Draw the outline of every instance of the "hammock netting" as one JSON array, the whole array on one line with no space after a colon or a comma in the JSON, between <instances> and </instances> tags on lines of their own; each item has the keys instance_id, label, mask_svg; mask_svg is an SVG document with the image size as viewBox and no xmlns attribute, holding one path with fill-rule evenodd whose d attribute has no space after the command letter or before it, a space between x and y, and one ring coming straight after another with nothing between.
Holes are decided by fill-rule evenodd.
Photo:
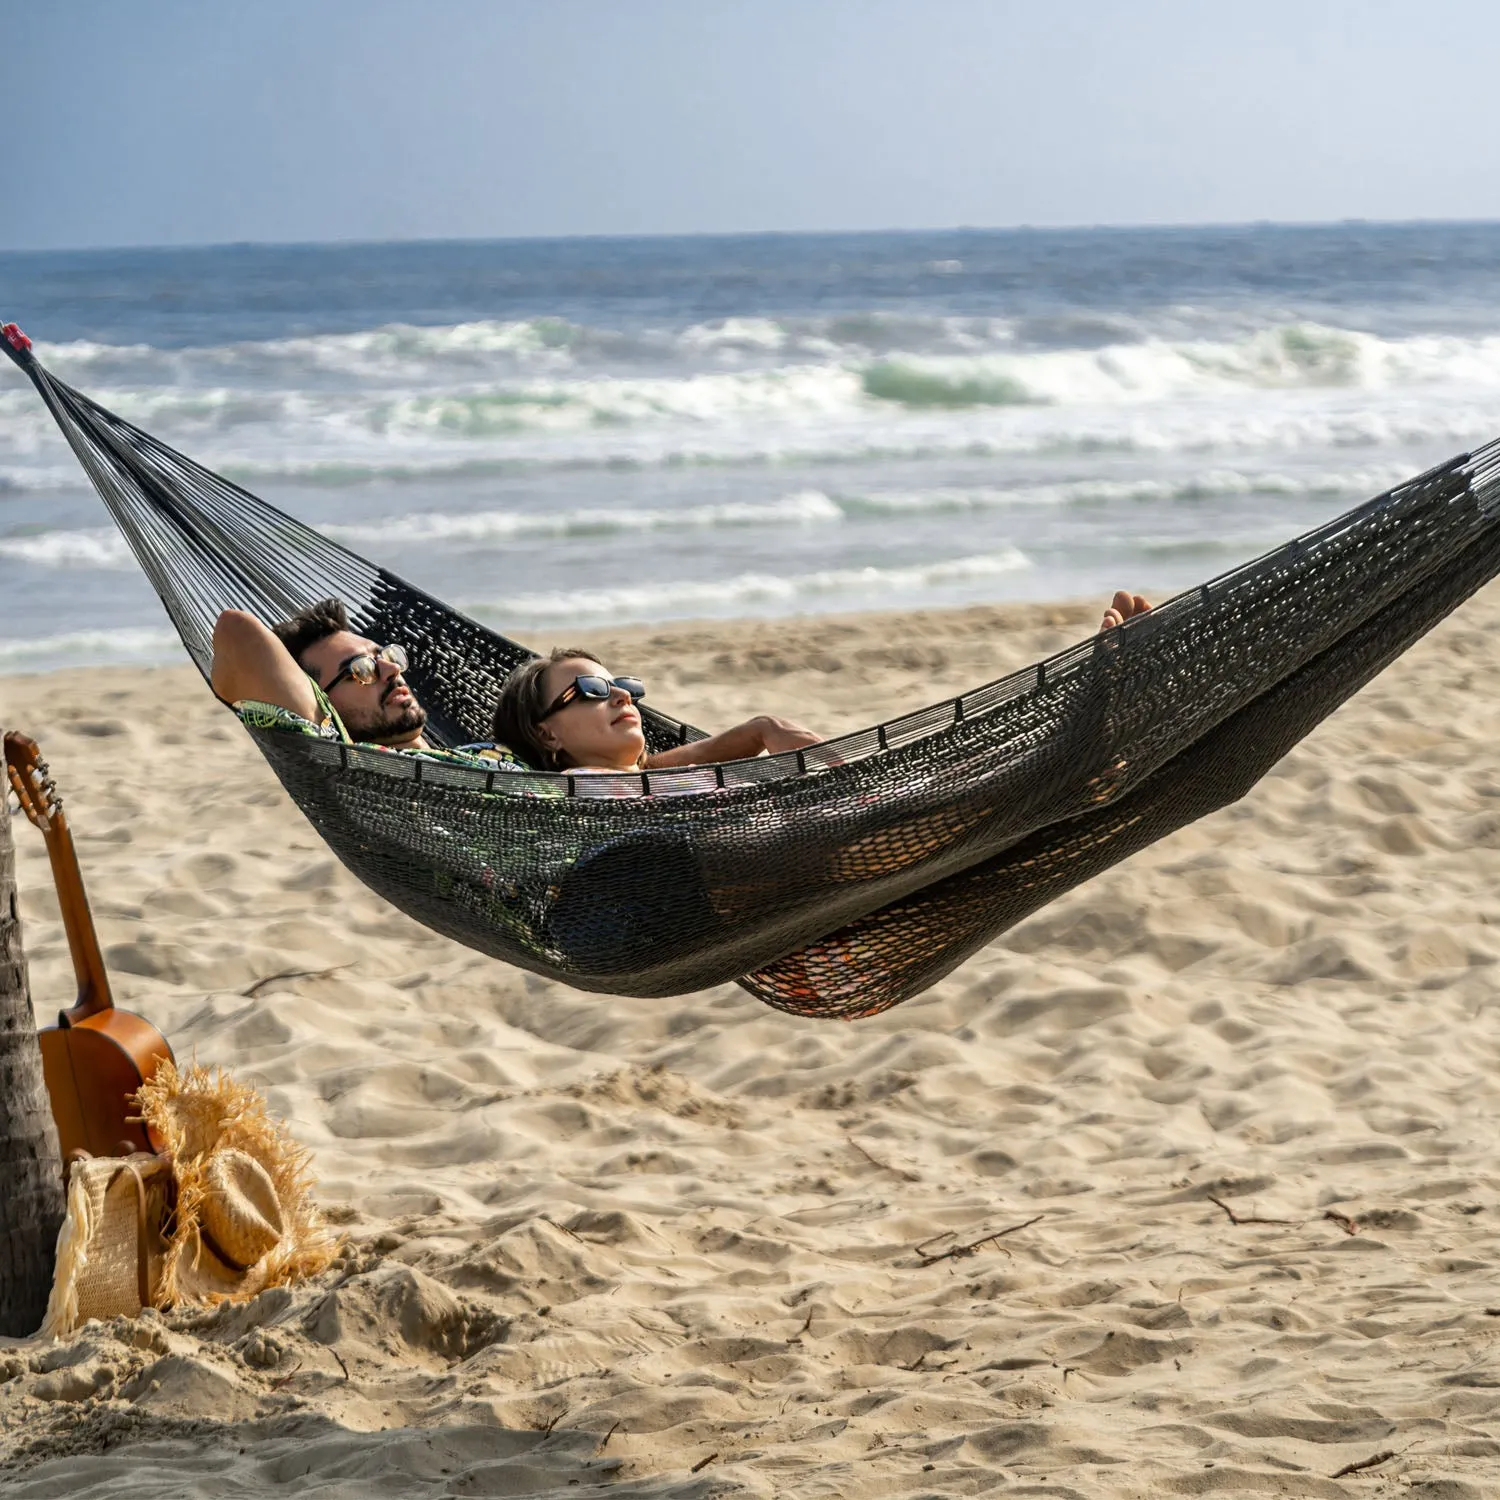
<instances>
[{"instance_id":1,"label":"hammock netting","mask_svg":"<svg viewBox=\"0 0 1500 1500\"><path fill-rule=\"evenodd\" d=\"M286 789L346 867L400 909L467 946L581 989L644 996L679 994L734 979L769 1005L800 1015L849 1018L874 1014L919 993L1020 920L1162 836L1240 797L1300 738L1500 569L1500 442L1437 467L1272 552L1038 664L922 710L798 752L716 765L617 776L491 772L265 729L249 731ZM51 376L26 349L2 344L32 380L152 582L200 672L210 674L212 625L224 608L248 609L269 624L326 595L341 597L361 634L407 647L409 681L429 712L428 739L449 746L488 738L492 710L507 672L534 654L193 462ZM654 750L700 737L700 731L651 709L644 724Z\"/></svg>"}]
</instances>

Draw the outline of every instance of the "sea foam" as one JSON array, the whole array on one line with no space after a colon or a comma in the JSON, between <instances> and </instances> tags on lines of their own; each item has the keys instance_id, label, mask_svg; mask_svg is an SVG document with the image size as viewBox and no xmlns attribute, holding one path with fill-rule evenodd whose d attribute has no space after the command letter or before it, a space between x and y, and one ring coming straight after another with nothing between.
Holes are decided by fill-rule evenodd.
<instances>
[{"instance_id":1,"label":"sea foam","mask_svg":"<svg viewBox=\"0 0 1500 1500\"><path fill-rule=\"evenodd\" d=\"M579 622L620 621L724 614L773 606L783 610L804 605L827 609L838 596L856 597L872 607L894 595L907 595L990 579L1031 567L1030 558L1013 546L989 552L912 565L831 569L785 574L748 572L721 579L681 579L649 586L559 590L474 602L463 608L480 619L549 623L553 621Z\"/></svg>"},{"instance_id":2,"label":"sea foam","mask_svg":"<svg viewBox=\"0 0 1500 1500\"><path fill-rule=\"evenodd\" d=\"M0 636L0 671L19 671L51 668L72 664L96 664L110 662L156 663L181 659L182 649L175 631L148 627L119 627L110 629L87 629L28 639Z\"/></svg>"},{"instance_id":3,"label":"sea foam","mask_svg":"<svg viewBox=\"0 0 1500 1500\"><path fill-rule=\"evenodd\" d=\"M133 557L123 536L113 526L70 530L54 530L21 537L0 538L0 556L39 567L122 570L134 567Z\"/></svg>"},{"instance_id":4,"label":"sea foam","mask_svg":"<svg viewBox=\"0 0 1500 1500\"><path fill-rule=\"evenodd\" d=\"M877 527L886 521L1047 508L1208 505L1220 500L1260 496L1296 502L1350 501L1383 491L1406 478L1410 467L1394 464L1298 474L1278 470L1210 469L1162 479L1089 479L1043 485L863 489L856 491L797 490L771 500L652 508L631 507L546 510L500 509L419 511L320 526L314 528L351 548L388 555L407 546L466 544L504 548L507 543L535 539L660 533L668 535L741 530L862 525ZM135 566L127 543L112 526L50 530L0 539L0 556L34 568L128 570Z\"/></svg>"}]
</instances>

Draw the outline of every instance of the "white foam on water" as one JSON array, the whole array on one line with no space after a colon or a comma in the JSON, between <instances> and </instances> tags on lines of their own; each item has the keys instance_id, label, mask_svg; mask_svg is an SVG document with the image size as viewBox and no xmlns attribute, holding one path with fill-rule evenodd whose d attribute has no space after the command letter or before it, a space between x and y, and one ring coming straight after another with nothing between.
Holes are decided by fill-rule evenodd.
<instances>
[{"instance_id":1,"label":"white foam on water","mask_svg":"<svg viewBox=\"0 0 1500 1500\"><path fill-rule=\"evenodd\" d=\"M0 495L7 493L42 493L86 489L89 482L74 462L71 466L60 463L54 466L29 466L8 464L0 476Z\"/></svg>"},{"instance_id":2,"label":"white foam on water","mask_svg":"<svg viewBox=\"0 0 1500 1500\"><path fill-rule=\"evenodd\" d=\"M765 503L744 502L665 509L584 509L556 512L486 511L467 513L419 512L361 523L329 524L318 528L326 535L353 544L504 540L530 536L559 537L618 533L836 523L844 520L844 512L832 499L818 490L805 490Z\"/></svg>"},{"instance_id":3,"label":"white foam on water","mask_svg":"<svg viewBox=\"0 0 1500 1500\"><path fill-rule=\"evenodd\" d=\"M673 422L712 426L749 416L770 415L793 418L804 424L823 414L847 414L863 405L858 373L836 366L803 364L749 372L692 373L682 377L594 377L565 381L532 381L492 390L413 396L386 404L375 419L386 434L441 432L450 436L483 437L533 430L572 432L599 426L625 426Z\"/></svg>"},{"instance_id":4,"label":"white foam on water","mask_svg":"<svg viewBox=\"0 0 1500 1500\"><path fill-rule=\"evenodd\" d=\"M114 571L132 569L135 565L133 555L121 534L113 527L50 531L33 535L0 539L0 557L8 557L35 566L58 568L79 568Z\"/></svg>"},{"instance_id":5,"label":"white foam on water","mask_svg":"<svg viewBox=\"0 0 1500 1500\"><path fill-rule=\"evenodd\" d=\"M777 354L784 352L795 337L785 324L774 319L755 317L734 317L691 326L678 335L677 342L680 348L699 354L720 354L726 351Z\"/></svg>"},{"instance_id":6,"label":"white foam on water","mask_svg":"<svg viewBox=\"0 0 1500 1500\"><path fill-rule=\"evenodd\" d=\"M250 379L293 385L317 376L335 375L384 384L448 377L468 378L485 371L563 373L608 362L649 363L665 368L734 365L748 359L807 358L858 359L893 349L933 352L975 352L1008 346L1015 336L1008 319L893 312L786 317L732 316L675 328L607 328L546 316L520 320L480 320L431 326L396 323L359 331L170 349L141 345L110 345L88 340L36 343L37 357L68 381L128 378L131 373L180 384Z\"/></svg>"},{"instance_id":7,"label":"white foam on water","mask_svg":"<svg viewBox=\"0 0 1500 1500\"><path fill-rule=\"evenodd\" d=\"M1009 508L1142 503L1170 504L1259 495L1293 499L1355 498L1374 497L1411 476L1410 465L1393 464L1298 475L1277 471L1209 470L1169 479L1090 479L1047 485L991 486L877 490L835 495L835 503L846 516L901 516L989 511Z\"/></svg>"},{"instance_id":8,"label":"white foam on water","mask_svg":"<svg viewBox=\"0 0 1500 1500\"><path fill-rule=\"evenodd\" d=\"M868 395L904 406L956 408L1011 405L1031 402L1067 406L1104 403L1158 403L1234 392L1336 388L1374 392L1446 384L1492 390L1500 386L1500 337L1463 338L1427 336L1388 341L1369 334L1299 322L1265 330L1239 341L1143 341L1097 348L993 353L964 357L907 356L866 367L861 380Z\"/></svg>"},{"instance_id":9,"label":"white foam on water","mask_svg":"<svg viewBox=\"0 0 1500 1500\"><path fill-rule=\"evenodd\" d=\"M464 606L465 611L483 618L545 622L679 618L699 614L719 614L767 604L783 608L814 600L821 609L835 597L854 598L856 607L883 608L892 595L914 593L997 577L1032 566L1029 558L1017 548L1007 547L990 552L919 565L830 569L798 574L746 573L719 580L661 580L649 586L551 591Z\"/></svg>"},{"instance_id":10,"label":"white foam on water","mask_svg":"<svg viewBox=\"0 0 1500 1500\"><path fill-rule=\"evenodd\" d=\"M112 629L89 629L30 639L0 638L0 671L44 670L66 665L89 665L116 662L151 664L179 659L182 653L181 643L175 632L168 629L141 627L123 627Z\"/></svg>"},{"instance_id":11,"label":"white foam on water","mask_svg":"<svg viewBox=\"0 0 1500 1500\"><path fill-rule=\"evenodd\" d=\"M1229 340L1138 340L1089 349L1021 349L978 320L915 320L950 349L969 338L977 353L888 353L874 360L837 339L878 338L864 326L874 321L897 343L900 319L822 319L827 354L809 358L811 335L771 319L730 319L670 336L676 362L666 374L576 366L569 332L554 321L403 328L194 351L141 351L82 344L58 346L97 374L131 375L120 387L73 375L106 405L214 469L250 484L284 480L331 486L545 469L880 461L965 456L1248 452L1482 441L1493 432L1500 407L1500 337L1391 339L1314 324L1289 324ZM77 485L77 468L31 391L0 389L0 472L9 493ZM474 354L534 347L559 366L497 371L473 364ZM772 363L729 369L703 351L769 350ZM403 363L408 343L447 364ZM358 365L368 356L393 377L376 379ZM337 364L341 378L328 385L315 379Z\"/></svg>"},{"instance_id":12,"label":"white foam on water","mask_svg":"<svg viewBox=\"0 0 1500 1500\"><path fill-rule=\"evenodd\" d=\"M424 440L409 432L390 442L319 434L298 452L295 434L286 434L270 454L202 448L194 456L251 487L284 480L335 488L374 482L422 483L467 476L617 469L852 464L974 458L1218 455L1225 459L1270 452L1311 453L1344 449L1471 447L1486 441L1500 428L1500 402L1476 401L1471 393L1453 392L1428 402L1265 407L1246 402L1059 410L1047 407L904 413L875 422L863 414L831 413L816 421L804 409L791 416L695 423L561 425L554 431L493 432L482 441L429 431Z\"/></svg>"},{"instance_id":13,"label":"white foam on water","mask_svg":"<svg viewBox=\"0 0 1500 1500\"><path fill-rule=\"evenodd\" d=\"M1096 478L1049 485L988 486L877 490L831 494L808 487L765 502L738 502L670 508L584 508L556 511L488 510L469 512L430 511L318 526L320 532L356 549L387 549L427 543L499 543L528 538L558 538L649 533L688 533L751 528L812 527L1029 508L1139 504L1171 505L1259 495L1296 500L1367 498L1409 478L1410 465L1384 465L1318 473L1213 469L1161 480ZM0 539L0 556L36 568L129 571L136 565L127 543L113 526L46 531Z\"/></svg>"},{"instance_id":14,"label":"white foam on water","mask_svg":"<svg viewBox=\"0 0 1500 1500\"><path fill-rule=\"evenodd\" d=\"M1339 387L1377 389L1448 382L1500 386L1500 337L1423 334L1394 338L1308 321L1288 321L1229 338L1151 336L1143 329L1092 347L1030 348L1017 341L1018 325L1007 319L868 313L795 319L733 317L674 330L618 330L587 327L552 318L428 327L397 324L355 332L169 350L143 345L115 346L86 341L37 345L39 357L65 379L156 384L190 391L226 384L269 390L316 389L329 374L386 387L472 382L487 375L599 378L610 363L616 381L679 381L734 365L750 354L768 361L758 372L778 380L788 367L889 371L895 382L888 399L913 403L1004 404L1016 395L985 393L984 381L1011 381L1023 399L1061 402L1158 399L1228 388ZM659 373L636 378L627 369L647 357ZM1035 324L1065 332L1069 319L1031 320Z\"/></svg>"}]
</instances>

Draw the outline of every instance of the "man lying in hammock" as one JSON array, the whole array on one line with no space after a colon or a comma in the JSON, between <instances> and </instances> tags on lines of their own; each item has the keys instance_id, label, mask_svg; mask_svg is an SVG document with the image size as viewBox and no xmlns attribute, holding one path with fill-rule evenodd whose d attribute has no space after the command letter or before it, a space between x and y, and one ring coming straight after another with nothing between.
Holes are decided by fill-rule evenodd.
<instances>
[{"instance_id":1,"label":"man lying in hammock","mask_svg":"<svg viewBox=\"0 0 1500 1500\"><path fill-rule=\"evenodd\" d=\"M223 611L215 625L212 688L247 724L363 744L491 769L601 771L630 771L716 762L790 750L818 743L823 737L786 719L764 714L704 739L647 756L637 704L645 695L639 678L614 675L583 650L562 649L517 667L505 684L495 714L495 744L446 748L430 745L423 734L428 716L402 675L408 659L401 643L375 644L352 630L342 601L326 598L270 628L245 611ZM1100 629L1106 630L1151 607L1143 597L1119 590L1104 613Z\"/></svg>"},{"instance_id":2,"label":"man lying in hammock","mask_svg":"<svg viewBox=\"0 0 1500 1500\"><path fill-rule=\"evenodd\" d=\"M228 609L219 615L213 635L212 690L248 725L400 750L435 753L422 735L427 715L400 674L407 661L402 648L376 645L351 630L344 604L332 597L309 606L271 628L249 612Z\"/></svg>"}]
</instances>

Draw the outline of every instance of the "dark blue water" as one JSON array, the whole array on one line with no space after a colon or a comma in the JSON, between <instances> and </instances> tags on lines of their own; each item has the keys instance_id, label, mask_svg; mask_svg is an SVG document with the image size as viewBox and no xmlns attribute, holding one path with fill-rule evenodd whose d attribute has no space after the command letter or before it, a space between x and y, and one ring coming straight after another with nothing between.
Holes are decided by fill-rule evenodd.
<instances>
[{"instance_id":1,"label":"dark blue water","mask_svg":"<svg viewBox=\"0 0 1500 1500\"><path fill-rule=\"evenodd\" d=\"M1149 315L1187 304L1224 315L1260 316L1268 306L1382 333L1490 329L1500 314L1500 226L1492 224L1353 225L1126 230L966 231L876 234L673 237L282 246L0 254L4 315L44 331L49 340L153 345L164 348L358 331L394 322L434 325L550 317L624 329L679 326L739 316L820 315L877 311L1040 320L1044 340L1049 320L1105 314Z\"/></svg>"}]
</instances>

